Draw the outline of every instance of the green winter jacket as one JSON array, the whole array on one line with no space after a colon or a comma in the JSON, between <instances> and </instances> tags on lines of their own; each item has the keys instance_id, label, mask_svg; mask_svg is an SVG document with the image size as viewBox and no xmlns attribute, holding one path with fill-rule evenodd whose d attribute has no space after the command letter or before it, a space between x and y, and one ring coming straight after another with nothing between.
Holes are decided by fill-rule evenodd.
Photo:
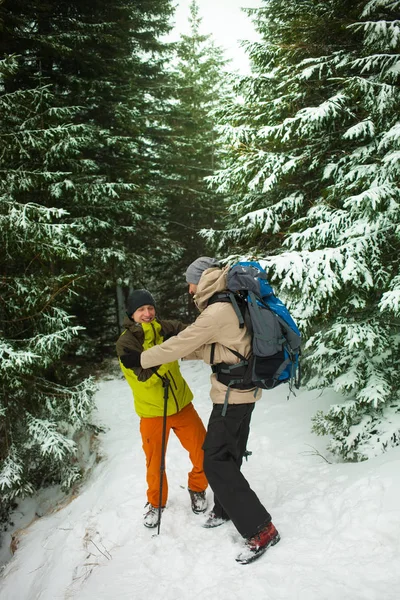
<instances>
[{"instance_id":1,"label":"green winter jacket","mask_svg":"<svg viewBox=\"0 0 400 600\"><path fill-rule=\"evenodd\" d=\"M172 415L180 411L192 401L193 394L181 374L177 360L162 365L157 368L157 373L152 369L145 369L141 368L129 369L124 366L120 359L120 367L133 392L135 412L141 417L152 417L163 416L164 404L164 389L161 377L168 377L170 383L167 407L167 416ZM161 343L166 339L177 334L187 327L178 321L154 320L150 323L137 324L127 317L124 321L125 330L118 339L116 345L118 358L130 350L143 351Z\"/></svg>"}]
</instances>

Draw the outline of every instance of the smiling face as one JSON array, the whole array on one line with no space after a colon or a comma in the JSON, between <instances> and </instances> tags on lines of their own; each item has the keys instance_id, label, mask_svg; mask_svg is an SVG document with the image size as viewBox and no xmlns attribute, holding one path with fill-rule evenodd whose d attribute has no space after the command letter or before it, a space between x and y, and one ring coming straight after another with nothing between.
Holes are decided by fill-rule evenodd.
<instances>
[{"instance_id":1,"label":"smiling face","mask_svg":"<svg viewBox=\"0 0 400 600\"><path fill-rule=\"evenodd\" d=\"M155 319L155 307L151 305L144 305L140 307L133 313L131 318L137 323L149 323Z\"/></svg>"}]
</instances>

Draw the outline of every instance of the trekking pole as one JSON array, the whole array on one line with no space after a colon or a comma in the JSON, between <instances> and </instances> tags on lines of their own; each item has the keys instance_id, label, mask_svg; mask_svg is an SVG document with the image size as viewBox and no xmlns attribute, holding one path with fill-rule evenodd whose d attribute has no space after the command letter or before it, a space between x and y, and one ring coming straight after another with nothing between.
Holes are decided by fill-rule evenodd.
<instances>
[{"instance_id":1,"label":"trekking pole","mask_svg":"<svg viewBox=\"0 0 400 600\"><path fill-rule=\"evenodd\" d=\"M160 473L159 496L158 519L158 524L157 535L161 534L160 533L161 517L162 509L162 497L163 481L163 477L165 470L165 454L166 430L167 408L170 381L169 381L168 377L163 377L164 398L163 421L162 433L161 450Z\"/></svg>"}]
</instances>

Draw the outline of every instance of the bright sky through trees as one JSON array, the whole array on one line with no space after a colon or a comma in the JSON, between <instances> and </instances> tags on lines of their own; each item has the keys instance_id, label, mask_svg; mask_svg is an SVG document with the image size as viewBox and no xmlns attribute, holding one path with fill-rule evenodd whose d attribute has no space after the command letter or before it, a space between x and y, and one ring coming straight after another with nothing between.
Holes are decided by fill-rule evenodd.
<instances>
[{"instance_id":1,"label":"bright sky through trees","mask_svg":"<svg viewBox=\"0 0 400 600\"><path fill-rule=\"evenodd\" d=\"M240 40L257 40L258 36L254 29L251 19L246 14L242 12L241 7L250 8L258 8L262 6L262 0L197 0L202 21L201 33L212 34L216 44L226 49L227 58L232 59L231 70L237 70L243 74L249 72L249 62L243 48L240 47ZM189 29L188 17L191 0L178 0L175 17L176 25L171 38L176 39L179 35L188 33Z\"/></svg>"}]
</instances>

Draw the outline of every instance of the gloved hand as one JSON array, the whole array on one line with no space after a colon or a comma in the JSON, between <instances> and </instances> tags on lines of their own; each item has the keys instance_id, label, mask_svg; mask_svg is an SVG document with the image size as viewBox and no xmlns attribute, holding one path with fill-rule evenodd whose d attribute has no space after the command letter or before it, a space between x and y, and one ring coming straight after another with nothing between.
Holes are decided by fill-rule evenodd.
<instances>
[{"instance_id":1,"label":"gloved hand","mask_svg":"<svg viewBox=\"0 0 400 600\"><path fill-rule=\"evenodd\" d=\"M123 365L127 368L133 369L134 368L141 367L140 356L141 358L141 352L131 350L124 348L124 354L120 356L120 359Z\"/></svg>"}]
</instances>

